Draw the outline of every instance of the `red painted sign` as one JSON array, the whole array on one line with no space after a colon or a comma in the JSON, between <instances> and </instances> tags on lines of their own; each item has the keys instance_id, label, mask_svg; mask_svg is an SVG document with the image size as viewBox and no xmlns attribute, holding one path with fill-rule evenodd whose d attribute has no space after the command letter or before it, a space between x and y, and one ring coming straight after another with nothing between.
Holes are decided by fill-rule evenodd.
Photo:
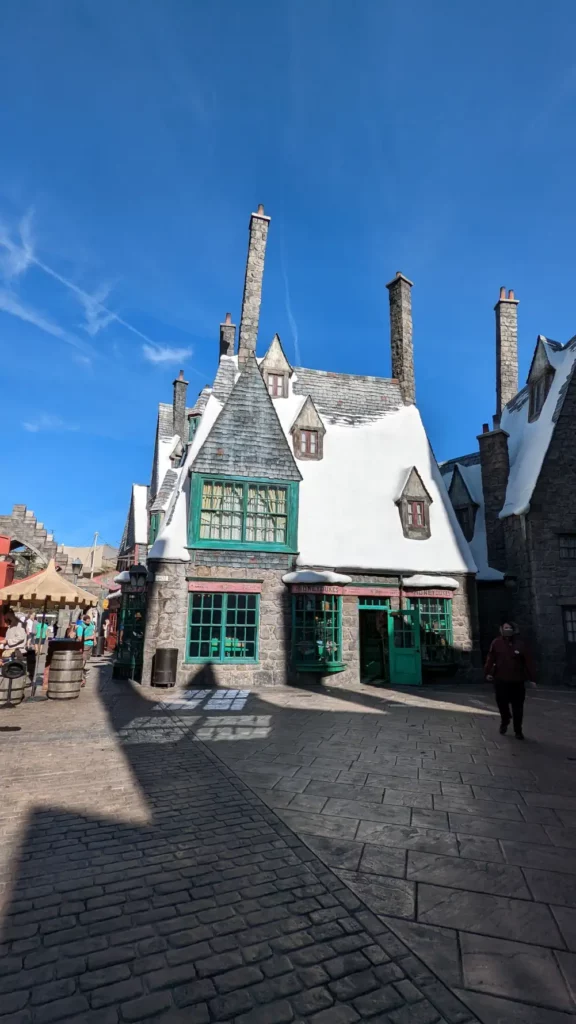
<instances>
[{"instance_id":1,"label":"red painted sign","mask_svg":"<svg viewBox=\"0 0 576 1024\"><path fill-rule=\"evenodd\" d=\"M291 588L292 593L301 594L325 594L361 597L399 597L399 587L383 586L365 587L350 585L293 584ZM421 597L444 598L453 599L453 590L434 590L430 589L416 590L405 589L402 594L406 597Z\"/></svg>"},{"instance_id":2,"label":"red painted sign","mask_svg":"<svg viewBox=\"0 0 576 1024\"><path fill-rule=\"evenodd\" d=\"M397 587L384 586L364 587L349 585L344 588L344 593L359 597L363 596L370 597L391 597L398 596L399 591Z\"/></svg>"},{"instance_id":3,"label":"red painted sign","mask_svg":"<svg viewBox=\"0 0 576 1024\"><path fill-rule=\"evenodd\" d=\"M299 594L324 594L341 595L345 592L345 588L340 585L298 584L294 584L292 587L292 592Z\"/></svg>"},{"instance_id":4,"label":"red painted sign","mask_svg":"<svg viewBox=\"0 0 576 1024\"><path fill-rule=\"evenodd\" d=\"M262 593L262 583L251 583L239 581L235 582L225 582L213 580L208 580L204 581L188 581L188 591L199 592L236 593Z\"/></svg>"}]
</instances>

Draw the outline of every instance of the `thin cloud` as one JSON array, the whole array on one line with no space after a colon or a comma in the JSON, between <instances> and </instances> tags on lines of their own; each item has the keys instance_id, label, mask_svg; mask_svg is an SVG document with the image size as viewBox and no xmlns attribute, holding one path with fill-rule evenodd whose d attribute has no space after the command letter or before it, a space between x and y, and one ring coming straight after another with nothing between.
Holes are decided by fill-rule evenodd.
<instances>
[{"instance_id":1,"label":"thin cloud","mask_svg":"<svg viewBox=\"0 0 576 1024\"><path fill-rule=\"evenodd\" d=\"M158 345L151 343L142 345L143 356L146 360L154 364L178 363L183 362L191 356L192 350L188 348L180 348Z\"/></svg>"},{"instance_id":2,"label":"thin cloud","mask_svg":"<svg viewBox=\"0 0 576 1024\"><path fill-rule=\"evenodd\" d=\"M298 327L292 309L288 277L285 263L284 240L282 231L280 242L281 269L284 283L285 293L285 307L292 334L295 359L297 365L301 365L301 356L299 342L299 336Z\"/></svg>"},{"instance_id":3,"label":"thin cloud","mask_svg":"<svg viewBox=\"0 0 576 1024\"><path fill-rule=\"evenodd\" d=\"M33 209L29 209L19 222L18 228L19 242L13 241L5 225L0 225L0 245L5 249L0 263L3 276L9 280L20 277L35 260L34 249L34 242L32 232Z\"/></svg>"},{"instance_id":4,"label":"thin cloud","mask_svg":"<svg viewBox=\"0 0 576 1024\"><path fill-rule=\"evenodd\" d=\"M94 337L116 319L116 315L105 308L103 304L110 294L112 285L104 284L91 295L87 294L78 296L80 301L84 307L86 323L82 327L90 337Z\"/></svg>"},{"instance_id":5,"label":"thin cloud","mask_svg":"<svg viewBox=\"0 0 576 1024\"><path fill-rule=\"evenodd\" d=\"M16 295L5 289L0 289L0 311L7 313L25 322L33 325L46 333L63 341L83 353L83 359L88 360L90 351L84 343L63 329L60 325L49 319L32 307L23 303Z\"/></svg>"},{"instance_id":6,"label":"thin cloud","mask_svg":"<svg viewBox=\"0 0 576 1024\"><path fill-rule=\"evenodd\" d=\"M25 421L21 424L25 430L31 433L46 432L54 433L59 432L78 431L79 427L74 424L68 423L58 416L47 414L40 414L35 420Z\"/></svg>"}]
</instances>

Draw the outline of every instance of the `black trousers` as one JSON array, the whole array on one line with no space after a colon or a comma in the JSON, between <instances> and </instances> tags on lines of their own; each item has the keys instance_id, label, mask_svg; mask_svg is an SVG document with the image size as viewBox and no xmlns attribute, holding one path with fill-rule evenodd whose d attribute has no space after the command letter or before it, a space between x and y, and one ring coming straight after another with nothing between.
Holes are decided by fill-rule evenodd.
<instances>
[{"instance_id":1,"label":"black trousers","mask_svg":"<svg viewBox=\"0 0 576 1024\"><path fill-rule=\"evenodd\" d=\"M515 732L522 732L523 713L525 697L525 684L522 682L496 682L494 686L496 702L500 713L503 725L508 725L512 719Z\"/></svg>"}]
</instances>

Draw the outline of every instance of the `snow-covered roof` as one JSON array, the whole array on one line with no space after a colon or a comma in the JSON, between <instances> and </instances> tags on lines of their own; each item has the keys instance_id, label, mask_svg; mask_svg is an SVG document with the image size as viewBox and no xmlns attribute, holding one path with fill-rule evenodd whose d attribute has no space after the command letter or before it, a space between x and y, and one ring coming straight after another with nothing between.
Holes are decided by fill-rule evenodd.
<instances>
[{"instance_id":1,"label":"snow-covered roof","mask_svg":"<svg viewBox=\"0 0 576 1024\"><path fill-rule=\"evenodd\" d=\"M292 449L291 427L310 393L326 430L322 460L297 460L297 466L303 478L299 488L298 564L305 567L341 567L439 573L476 572L476 567L469 548L461 533L417 408L403 405L397 381L295 368L289 383L288 397L274 400L274 407L284 433ZM238 379L237 357L223 357L204 411L180 474L160 533L148 556L152 559L189 561L187 542L189 476L197 456ZM399 511L395 501L409 470L414 465L432 499L430 510L431 538L415 541L404 536Z\"/></svg>"},{"instance_id":2,"label":"snow-covered roof","mask_svg":"<svg viewBox=\"0 0 576 1024\"><path fill-rule=\"evenodd\" d=\"M434 587L452 589L457 589L460 583L452 577L440 575L415 574L411 576L404 578L403 583L404 587L427 588Z\"/></svg>"},{"instance_id":3,"label":"snow-covered roof","mask_svg":"<svg viewBox=\"0 0 576 1024\"><path fill-rule=\"evenodd\" d=\"M302 569L287 574L282 577L283 582L287 584L347 584L353 582L350 576L328 570L320 571Z\"/></svg>"},{"instance_id":4,"label":"snow-covered roof","mask_svg":"<svg viewBox=\"0 0 576 1024\"><path fill-rule=\"evenodd\" d=\"M474 526L474 534L469 544L470 549L478 570L477 579L487 581L504 579L503 573L489 566L488 559L484 512L484 502L481 477L480 454L475 453L442 464L441 471L449 491L456 466L460 472L472 500L478 506Z\"/></svg>"},{"instance_id":5,"label":"snow-covered roof","mask_svg":"<svg viewBox=\"0 0 576 1024\"><path fill-rule=\"evenodd\" d=\"M516 514L526 514L529 510L530 502L553 434L555 423L562 406L568 382L573 371L576 359L576 339L572 339L564 347L541 336L537 342L543 346L549 363L555 372L548 394L538 418L529 423L529 386L524 387L503 410L500 427L508 433L508 446L510 469L505 501L500 514L501 518Z\"/></svg>"},{"instance_id":6,"label":"snow-covered roof","mask_svg":"<svg viewBox=\"0 0 576 1024\"><path fill-rule=\"evenodd\" d=\"M161 485L151 506L150 510L152 513L166 510L167 506L175 484L178 478L178 474L176 470L171 468L166 471Z\"/></svg>"}]
</instances>

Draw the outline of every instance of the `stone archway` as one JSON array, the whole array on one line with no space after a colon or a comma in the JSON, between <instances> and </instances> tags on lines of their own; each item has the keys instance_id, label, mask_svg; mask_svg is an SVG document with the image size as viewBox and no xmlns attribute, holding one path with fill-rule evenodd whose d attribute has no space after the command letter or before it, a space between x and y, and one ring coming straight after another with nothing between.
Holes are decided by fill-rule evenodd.
<instances>
[{"instance_id":1,"label":"stone archway","mask_svg":"<svg viewBox=\"0 0 576 1024\"><path fill-rule=\"evenodd\" d=\"M46 530L43 523L38 522L33 511L27 509L26 505L14 505L10 515L0 515L0 534L10 537L11 549L22 545L32 551L46 566L52 557L65 574L69 576L68 556L54 539L53 535Z\"/></svg>"}]
</instances>

